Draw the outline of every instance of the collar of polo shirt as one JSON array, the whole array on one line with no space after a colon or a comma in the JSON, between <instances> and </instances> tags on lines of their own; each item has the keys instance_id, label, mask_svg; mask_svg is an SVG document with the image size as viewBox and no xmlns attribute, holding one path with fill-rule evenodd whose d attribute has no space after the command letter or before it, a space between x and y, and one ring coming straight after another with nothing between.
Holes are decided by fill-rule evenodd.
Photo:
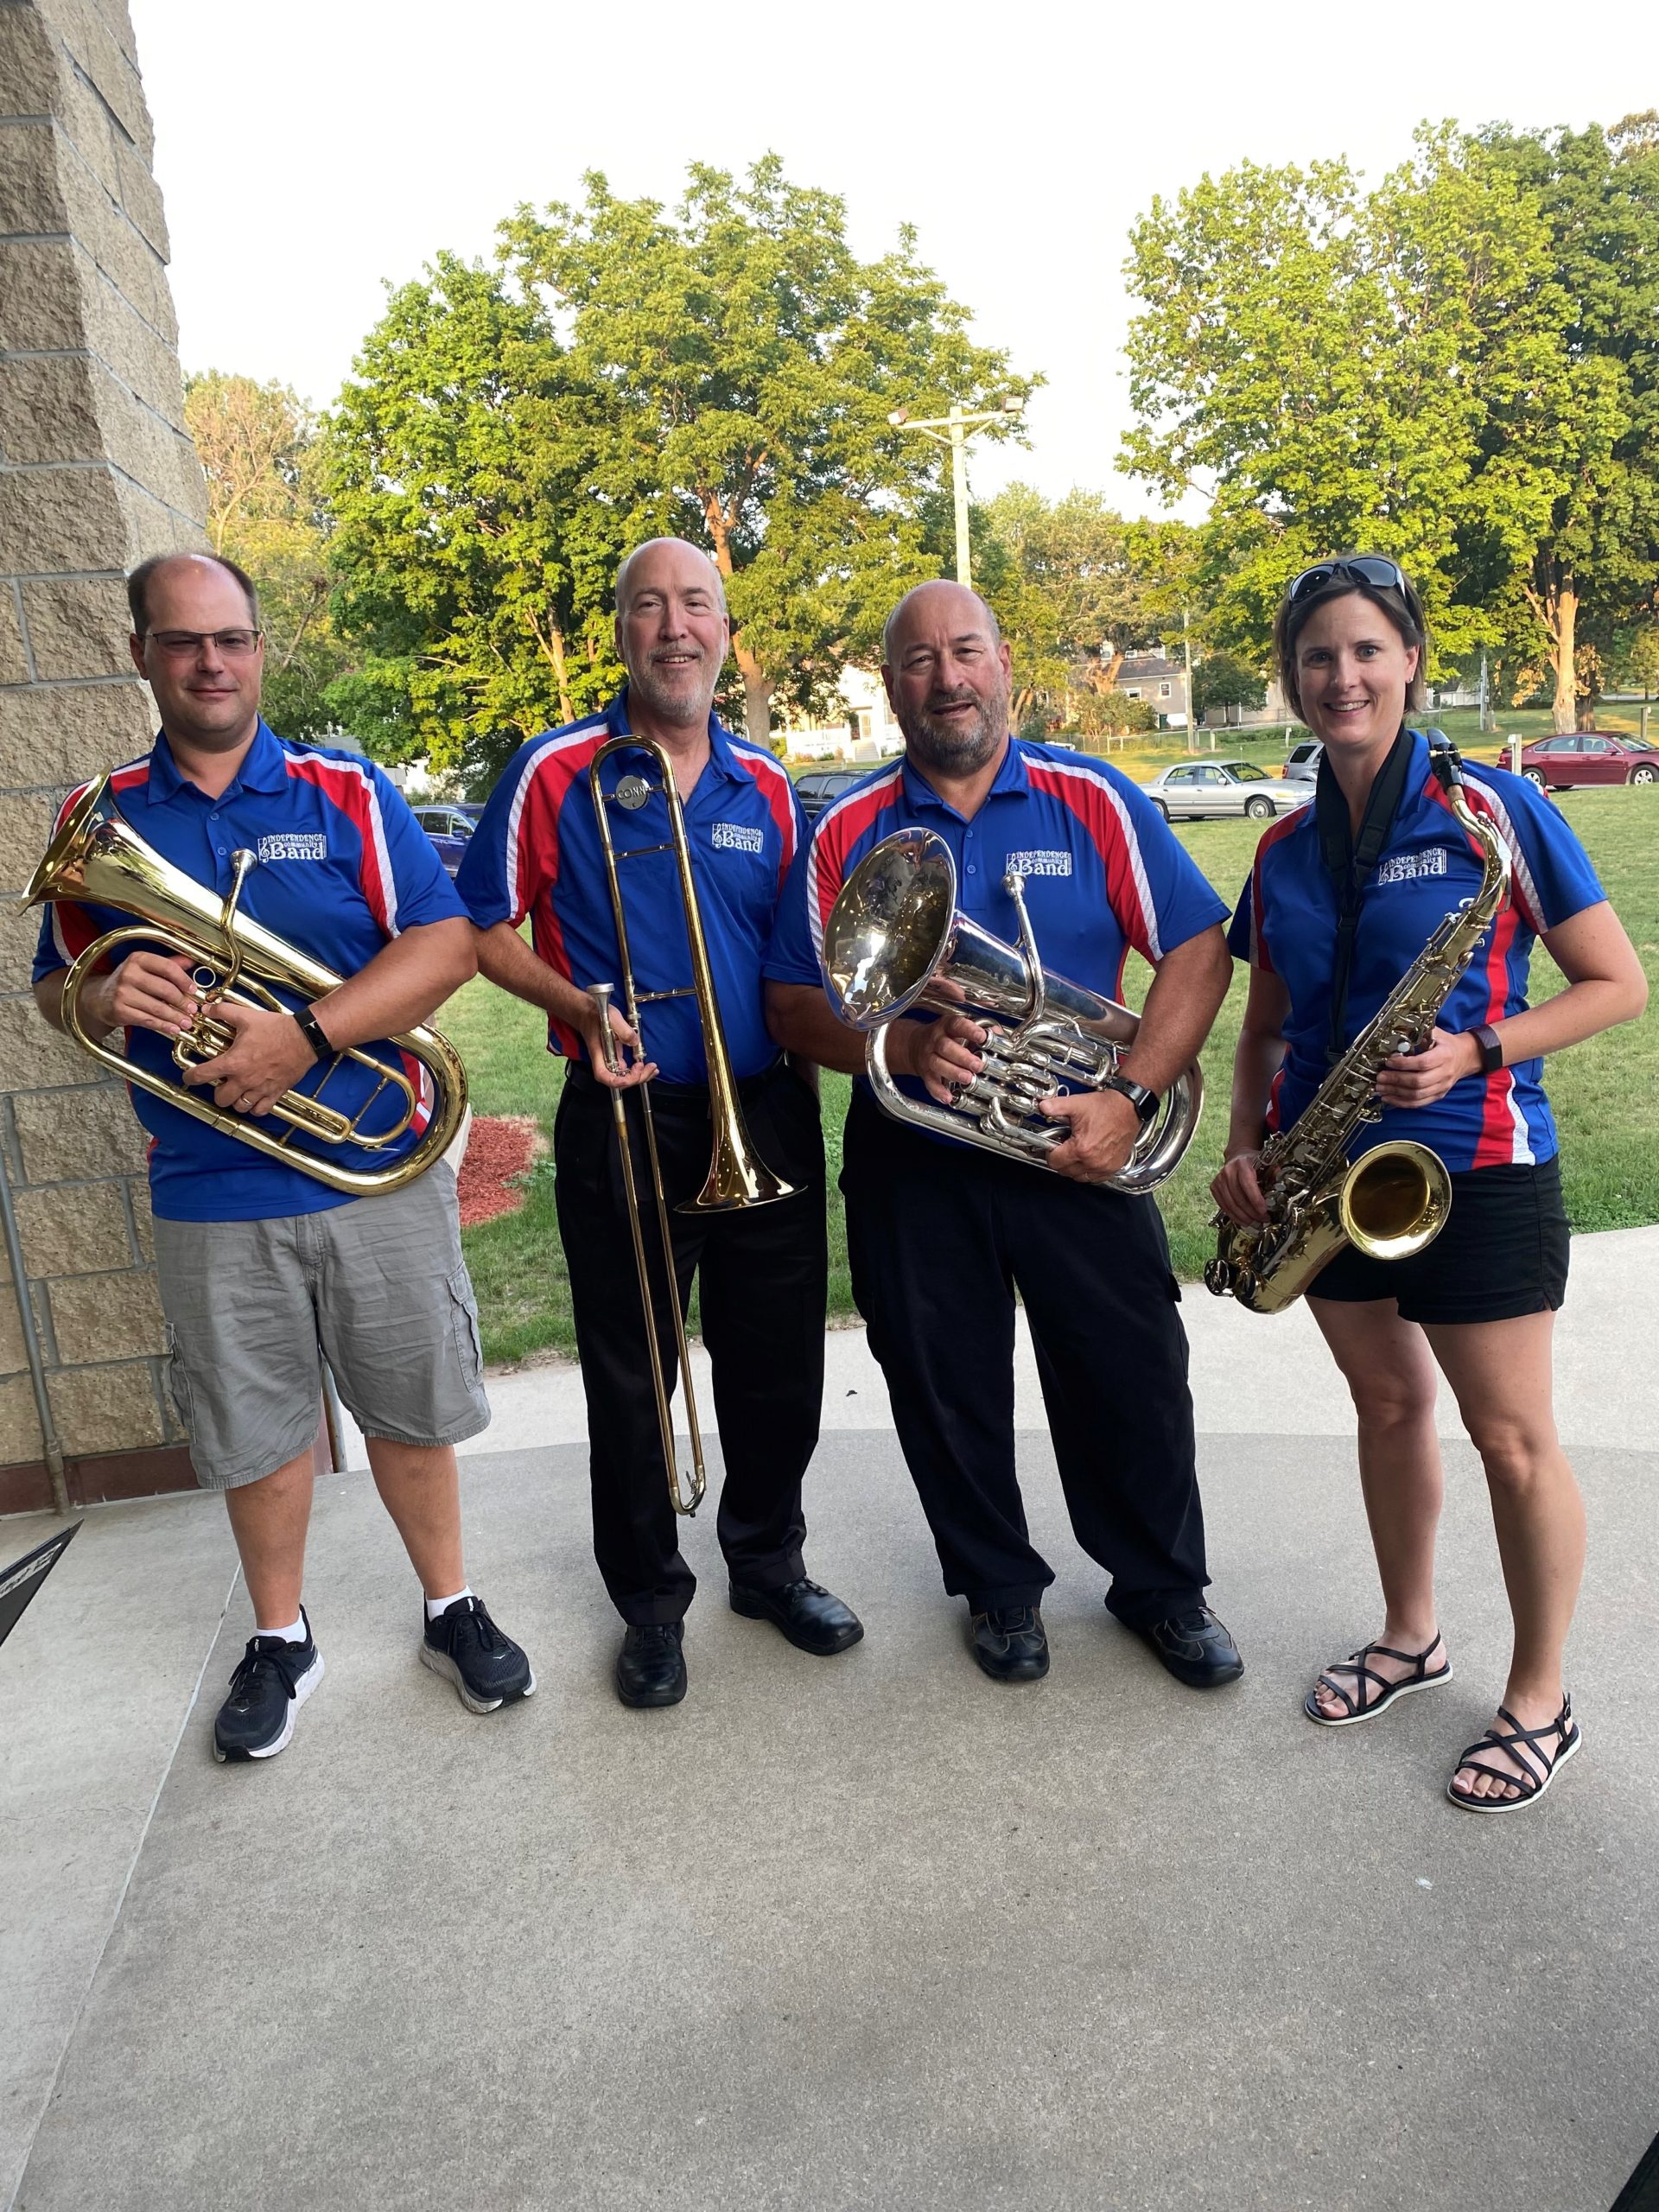
<instances>
[{"instance_id":1,"label":"collar of polo shirt","mask_svg":"<svg viewBox=\"0 0 1659 2212\"><path fill-rule=\"evenodd\" d=\"M238 788L270 793L282 791L288 781L287 770L281 744L261 718L252 742L235 779L216 804L219 804ZM153 805L170 801L186 788L199 793L200 788L181 775L164 731L159 733L152 753L149 775L145 790L146 803Z\"/></svg>"},{"instance_id":2,"label":"collar of polo shirt","mask_svg":"<svg viewBox=\"0 0 1659 2212\"><path fill-rule=\"evenodd\" d=\"M712 709L707 723L713 764L724 779L734 781L747 781L745 772L734 760L727 731ZM633 734L627 712L627 690L626 685L612 702L606 713L606 727L611 736L626 736Z\"/></svg>"}]
</instances>

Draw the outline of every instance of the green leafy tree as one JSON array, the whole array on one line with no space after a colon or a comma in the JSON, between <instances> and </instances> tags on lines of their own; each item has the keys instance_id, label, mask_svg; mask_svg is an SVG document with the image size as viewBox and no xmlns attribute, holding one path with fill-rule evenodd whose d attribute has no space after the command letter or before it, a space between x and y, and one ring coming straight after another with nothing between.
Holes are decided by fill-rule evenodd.
<instances>
[{"instance_id":1,"label":"green leafy tree","mask_svg":"<svg viewBox=\"0 0 1659 2212\"><path fill-rule=\"evenodd\" d=\"M208 371L186 379L186 420L204 469L208 492L207 537L213 550L237 562L256 582L267 643L262 708L273 728L291 737L325 736L340 725L331 699L331 687L350 669L352 655L331 622L327 509L319 477L315 423L293 391L277 383L260 384L247 376Z\"/></svg>"},{"instance_id":2,"label":"green leafy tree","mask_svg":"<svg viewBox=\"0 0 1659 2212\"><path fill-rule=\"evenodd\" d=\"M1592 724L1605 673L1617 658L1617 633L1659 607L1659 115L1649 110L1611 127L1526 134L1493 129L1483 143L1538 206L1548 231L1556 283L1569 305L1564 336L1568 366L1567 402L1548 427L1556 483L1544 526L1513 575L1507 601L1512 637L1529 615L1554 683L1555 728Z\"/></svg>"},{"instance_id":3,"label":"green leafy tree","mask_svg":"<svg viewBox=\"0 0 1659 2212\"><path fill-rule=\"evenodd\" d=\"M543 305L504 275L442 254L420 281L397 289L365 345L327 428L326 480L337 519L333 545L340 623L364 648L363 664L342 696L380 758L425 756L438 768L460 766L469 787L486 787L519 741L601 703L620 679L611 642L611 582L626 540L615 505L594 495L594 425Z\"/></svg>"},{"instance_id":4,"label":"green leafy tree","mask_svg":"<svg viewBox=\"0 0 1659 2212\"><path fill-rule=\"evenodd\" d=\"M938 570L925 553L917 508L940 474L940 448L887 423L899 404L923 415L1028 395L1036 380L1012 374L1006 354L970 342L968 312L918 259L912 231L880 261L860 263L846 241L844 203L829 194L792 186L770 155L741 181L702 163L691 166L684 201L670 215L655 201L618 200L601 175L589 175L583 204L521 210L502 231L506 269L569 337L561 372L582 407L590 446L582 491L631 537L669 528L707 546L726 581L750 736L767 740L774 700L808 711L827 706L843 664L874 659L884 617L899 591Z\"/></svg>"},{"instance_id":5,"label":"green leafy tree","mask_svg":"<svg viewBox=\"0 0 1659 2212\"><path fill-rule=\"evenodd\" d=\"M1197 489L1211 500L1200 579L1215 608L1214 642L1259 655L1284 581L1312 558L1359 545L1400 557L1422 588L1439 651L1455 658L1491 644L1523 690L1546 665L1553 675L1556 726L1571 728L1608 658L1612 631L1650 599L1658 545L1659 127L1638 116L1610 132L1459 135L1448 127L1420 131L1414 158L1367 195L1340 162L1274 170L1247 165L1153 209L1132 235L1131 283L1146 306L1131 329L1132 393L1139 417L1126 460L1170 498Z\"/></svg>"},{"instance_id":6,"label":"green leafy tree","mask_svg":"<svg viewBox=\"0 0 1659 2212\"><path fill-rule=\"evenodd\" d=\"M1235 655L1221 651L1204 656L1193 670L1194 716L1201 721L1211 709L1259 709L1265 704L1266 685L1263 677Z\"/></svg>"},{"instance_id":7,"label":"green leafy tree","mask_svg":"<svg viewBox=\"0 0 1659 2212\"><path fill-rule=\"evenodd\" d=\"M1139 421L1126 443L1126 462L1171 499L1198 490L1211 503L1195 585L1213 608L1212 641L1259 658L1285 582L1320 555L1363 545L1401 558L1421 588L1440 646L1454 655L1491 633L1490 605L1532 550L1560 487L1560 430L1572 411L1564 334L1568 313L1535 196L1491 152L1445 129L1420 133L1416 157L1367 196L1343 162L1277 170L1249 164L1154 207L1133 233L1129 281L1145 305L1130 328L1131 391Z\"/></svg>"}]
</instances>

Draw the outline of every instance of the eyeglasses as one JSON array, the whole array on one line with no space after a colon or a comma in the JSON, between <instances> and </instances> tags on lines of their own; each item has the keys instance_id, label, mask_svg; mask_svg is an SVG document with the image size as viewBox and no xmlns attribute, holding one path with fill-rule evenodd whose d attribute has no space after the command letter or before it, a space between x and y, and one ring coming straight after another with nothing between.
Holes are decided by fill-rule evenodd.
<instances>
[{"instance_id":1,"label":"eyeglasses","mask_svg":"<svg viewBox=\"0 0 1659 2212\"><path fill-rule=\"evenodd\" d=\"M182 659L197 656L204 645L210 643L221 657L231 659L247 658L257 650L263 633L253 628L236 628L211 632L195 632L185 631L153 631L147 633L149 640L168 658Z\"/></svg>"},{"instance_id":2,"label":"eyeglasses","mask_svg":"<svg viewBox=\"0 0 1659 2212\"><path fill-rule=\"evenodd\" d=\"M1299 574L1287 587L1287 601L1292 606L1331 582L1360 583L1374 588L1392 588L1404 596L1408 589L1406 577L1398 564L1382 556L1360 556L1346 560L1333 560L1316 563Z\"/></svg>"}]
</instances>

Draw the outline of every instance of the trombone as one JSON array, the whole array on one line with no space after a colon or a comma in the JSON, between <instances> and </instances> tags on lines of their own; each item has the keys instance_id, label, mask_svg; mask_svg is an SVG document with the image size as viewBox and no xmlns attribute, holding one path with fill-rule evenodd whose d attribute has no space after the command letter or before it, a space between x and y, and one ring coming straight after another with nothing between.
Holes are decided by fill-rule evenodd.
<instances>
[{"instance_id":1,"label":"trombone","mask_svg":"<svg viewBox=\"0 0 1659 2212\"><path fill-rule=\"evenodd\" d=\"M684 996L696 1000L707 1066L713 1135L709 1170L701 1192L674 1209L691 1215L738 1211L793 1195L798 1187L775 1174L758 1155L744 1122L721 1027L692 872L690 842L671 756L658 741L636 733L609 739L597 748L587 771L617 932L623 1011L638 1037L641 1007ZM670 1396L655 1325L652 1288L623 1091L610 1090L639 1282L647 1349L671 1501L677 1515L693 1516L706 1492L706 1473L669 1217L647 1083L637 1086L680 1376L683 1379L692 1465L689 1480L679 1470ZM669 990L638 990L619 875L621 861L672 851L690 956L691 982ZM644 751L657 766L671 830L666 842L618 851L613 837L608 809L613 804L632 812L645 804L652 788L640 775L625 775L612 795L602 791L601 769L613 753ZM608 1015L615 986L599 982L588 988L599 1014L601 1042L608 1072L620 1074L624 1065Z\"/></svg>"}]
</instances>

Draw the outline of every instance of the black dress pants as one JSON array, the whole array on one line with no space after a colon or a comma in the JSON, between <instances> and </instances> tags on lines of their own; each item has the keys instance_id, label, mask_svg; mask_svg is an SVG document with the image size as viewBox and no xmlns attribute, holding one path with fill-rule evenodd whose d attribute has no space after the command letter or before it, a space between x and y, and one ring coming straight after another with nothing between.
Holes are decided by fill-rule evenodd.
<instances>
[{"instance_id":1,"label":"black dress pants","mask_svg":"<svg viewBox=\"0 0 1659 2212\"><path fill-rule=\"evenodd\" d=\"M1197 1605L1207 1580L1185 1337L1162 1222L1153 1200L1084 1185L984 1151L937 1141L885 1116L859 1086L847 1122L842 1174L853 1291L889 1390L898 1433L938 1551L946 1589L979 1611L1036 1605L1053 1573L1031 1543L1015 1471L1013 1364L1016 1287L1027 1308L1063 1491L1078 1543L1112 1576L1107 1606L1129 1624L1144 1625Z\"/></svg>"},{"instance_id":2,"label":"black dress pants","mask_svg":"<svg viewBox=\"0 0 1659 2212\"><path fill-rule=\"evenodd\" d=\"M725 1471L717 1513L718 1538L734 1581L775 1589L803 1576L802 1478L817 1440L822 1400L827 1270L823 1157L817 1096L782 1062L771 1074L740 1086L743 1113L758 1154L798 1192L754 1210L688 1217L671 1210L701 1189L709 1166L711 1135L706 1092L654 1083L652 1104L670 1215L681 1313L699 1278L702 1335L712 1363L714 1405ZM611 1097L583 1067L569 1068L555 1125L556 1200L569 1273L588 1414L595 1556L613 1603L628 1624L672 1623L685 1614L696 1580L679 1552L676 1517L668 1492ZM677 1380L677 1358L638 1093L626 1093L664 1376L671 1392Z\"/></svg>"}]
</instances>

